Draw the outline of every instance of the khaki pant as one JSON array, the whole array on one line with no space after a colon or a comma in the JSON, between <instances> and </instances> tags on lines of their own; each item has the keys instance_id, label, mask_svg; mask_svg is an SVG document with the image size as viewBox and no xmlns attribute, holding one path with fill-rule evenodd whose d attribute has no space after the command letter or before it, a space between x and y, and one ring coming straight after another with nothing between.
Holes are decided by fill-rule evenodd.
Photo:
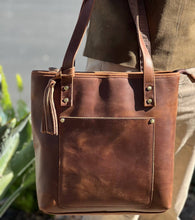
<instances>
[{"instance_id":1,"label":"khaki pant","mask_svg":"<svg viewBox=\"0 0 195 220\"><path fill-rule=\"evenodd\" d=\"M174 179L173 201L172 208L162 214L155 214L133 215L105 215L83 216L83 220L148 220L174 220L178 219L186 201L191 180L195 164L195 83L192 83L188 75L181 74L179 85L178 104L178 110L176 132L175 162ZM97 60L91 59L89 57L86 69L89 71L99 71L103 70L114 71L136 71L129 68L120 65ZM195 68L193 73L191 74L195 74Z\"/></svg>"}]
</instances>

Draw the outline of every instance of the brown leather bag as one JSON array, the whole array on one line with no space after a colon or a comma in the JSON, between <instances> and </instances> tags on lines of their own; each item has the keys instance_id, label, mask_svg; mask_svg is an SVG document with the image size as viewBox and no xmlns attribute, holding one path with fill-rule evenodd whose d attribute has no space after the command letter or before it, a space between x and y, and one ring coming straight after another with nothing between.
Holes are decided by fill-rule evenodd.
<instances>
[{"instance_id":1,"label":"brown leather bag","mask_svg":"<svg viewBox=\"0 0 195 220\"><path fill-rule=\"evenodd\" d=\"M143 57L143 72L75 72L74 65L74 59L89 20L91 11L95 0L84 0L76 27L65 56L61 70L40 71L32 71L32 120L35 152L36 156L36 179L39 208L46 213L57 214L114 214L137 213L153 213L162 212L171 207L172 193L175 134L179 72L154 72L151 57L146 47L139 24L139 17L137 1L129 0L131 10L137 29L139 42Z\"/></svg>"}]
</instances>

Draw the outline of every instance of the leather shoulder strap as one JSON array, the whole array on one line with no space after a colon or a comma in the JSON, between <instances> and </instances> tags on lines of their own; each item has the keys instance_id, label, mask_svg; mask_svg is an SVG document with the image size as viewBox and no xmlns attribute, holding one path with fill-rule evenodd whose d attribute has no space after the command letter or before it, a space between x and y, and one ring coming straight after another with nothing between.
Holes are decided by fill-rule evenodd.
<instances>
[{"instance_id":1,"label":"leather shoulder strap","mask_svg":"<svg viewBox=\"0 0 195 220\"><path fill-rule=\"evenodd\" d=\"M94 5L95 0L83 0L78 20L73 33L68 47L64 58L61 70L65 70L73 68L74 66L75 57L78 50L83 37L90 19L92 10Z\"/></svg>"},{"instance_id":2,"label":"leather shoulder strap","mask_svg":"<svg viewBox=\"0 0 195 220\"><path fill-rule=\"evenodd\" d=\"M145 102L144 105L146 106L150 106L148 105L148 101L151 102L151 100L154 106L155 104L155 84L154 79L155 81L154 74L154 69L152 59L149 52L147 48L144 40L143 35L140 28L140 23L139 6L143 7L142 8L143 11L144 4L143 0L128 0L131 12L132 15L136 26L140 48L143 56L143 62L144 82L144 90L147 89L148 86L152 86L153 89L152 90L153 94L144 92L144 98ZM142 26L147 25L142 23ZM146 16L145 14L145 18L146 20Z\"/></svg>"},{"instance_id":3,"label":"leather shoulder strap","mask_svg":"<svg viewBox=\"0 0 195 220\"><path fill-rule=\"evenodd\" d=\"M144 76L143 83L144 89L143 87L144 93L144 107L150 107L155 106L155 91L154 72L153 63L150 54L149 32L145 30L148 30L146 15L143 13L144 7L143 0L132 0L128 0L132 16L136 26L140 48L143 56L143 70ZM83 0L83 2L77 23L67 50L65 55L61 69L62 73L71 74L73 70L75 57L87 27L91 14L94 4L95 0ZM140 20L138 2L139 1L139 5L143 14L142 14L141 18L146 21L141 22L141 29L140 26ZM152 91L147 91L148 86L152 87ZM147 34L141 32L146 31ZM148 45L149 49L146 49Z\"/></svg>"},{"instance_id":4,"label":"leather shoulder strap","mask_svg":"<svg viewBox=\"0 0 195 220\"><path fill-rule=\"evenodd\" d=\"M144 0L138 0L138 6L139 22L140 30L142 34L143 39L148 50L150 55L151 55L151 46L150 39L149 28L148 21L145 8ZM143 55L140 49L140 60L139 58L140 64L140 70L143 71ZM131 12L133 17L133 13L134 15L136 11L131 10ZM130 10L131 8L131 3L129 2Z\"/></svg>"},{"instance_id":5,"label":"leather shoulder strap","mask_svg":"<svg viewBox=\"0 0 195 220\"><path fill-rule=\"evenodd\" d=\"M66 53L64 58L63 65L62 64L63 69L68 69L73 67L74 65L74 59L77 52L79 46L81 42L87 26L89 21L95 0L83 0L83 3L80 12L79 18L70 42ZM143 39L148 50L151 55L151 49L149 33L148 27L147 18L145 11L145 7L143 1L143 0L139 1L139 11L137 12L139 15L139 24ZM136 15L136 10L133 9L133 7L138 7L138 6L132 5L136 3L135 2L129 1L130 8L133 16L134 18ZM143 57L141 53L140 60L140 65L142 71L143 69Z\"/></svg>"}]
</instances>

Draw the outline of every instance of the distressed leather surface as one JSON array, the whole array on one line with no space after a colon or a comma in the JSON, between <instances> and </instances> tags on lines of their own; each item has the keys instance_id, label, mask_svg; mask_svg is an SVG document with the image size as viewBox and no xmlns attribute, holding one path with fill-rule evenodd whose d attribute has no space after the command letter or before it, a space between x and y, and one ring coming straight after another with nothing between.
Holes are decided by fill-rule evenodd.
<instances>
[{"instance_id":1,"label":"distressed leather surface","mask_svg":"<svg viewBox=\"0 0 195 220\"><path fill-rule=\"evenodd\" d=\"M60 131L58 136L44 134L40 132L43 109L43 93L49 79L55 76L55 72L37 71L32 71L32 119L34 142L36 157L36 174L37 192L40 209L47 213L64 214L118 213L145 212L162 212L171 206L175 131L175 122L177 111L177 98L179 73L155 73L156 93L156 107L144 107L143 98L143 73L118 73L120 77L108 72L86 73L75 73L72 82L72 106L61 106L61 81L66 82L66 80L57 80L54 93L54 97ZM143 120L117 119L101 119L103 117L148 118ZM156 121L153 125L146 123L151 117ZM69 118L63 123L59 123L62 117ZM100 119L86 119L85 117L96 117ZM151 177L151 169L153 169L153 177ZM119 139L117 143L117 134ZM129 161L129 169L127 163Z\"/></svg>"},{"instance_id":2,"label":"distressed leather surface","mask_svg":"<svg viewBox=\"0 0 195 220\"><path fill-rule=\"evenodd\" d=\"M129 210L129 206L136 209L138 207L144 208L150 206L153 192L153 163L154 141L154 124L149 123L150 118L141 118L127 117L123 118L95 117L88 118L68 117L63 124L60 124L60 135L59 139L60 143L59 154L59 185L58 196L59 206L63 208L70 206L75 208L80 207L98 207L100 212L103 206L108 209L111 208L119 209L122 205L124 209ZM136 139L131 137L138 137Z\"/></svg>"},{"instance_id":3,"label":"distressed leather surface","mask_svg":"<svg viewBox=\"0 0 195 220\"><path fill-rule=\"evenodd\" d=\"M154 73L152 60L139 27L139 15L135 1L129 0L137 30L140 46L143 56L143 73L105 72L83 73L75 72L74 67L75 56L87 26L94 0L84 0L76 27L74 31L61 68L59 72L32 71L32 92L32 119L34 142L36 158L36 179L39 208L45 212L56 214L105 214L144 213L162 212L171 207L173 177L174 150L179 73ZM44 120L43 133L40 132L42 115Z\"/></svg>"}]
</instances>

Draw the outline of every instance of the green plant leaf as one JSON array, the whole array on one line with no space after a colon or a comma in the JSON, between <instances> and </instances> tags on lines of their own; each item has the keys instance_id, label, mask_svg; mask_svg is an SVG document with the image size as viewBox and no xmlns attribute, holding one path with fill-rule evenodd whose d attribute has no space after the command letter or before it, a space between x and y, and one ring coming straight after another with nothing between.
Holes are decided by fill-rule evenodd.
<instances>
[{"instance_id":1,"label":"green plant leaf","mask_svg":"<svg viewBox=\"0 0 195 220\"><path fill-rule=\"evenodd\" d=\"M26 188L35 183L35 164L33 164L28 170L23 177L23 181L22 184L23 188Z\"/></svg>"},{"instance_id":2,"label":"green plant leaf","mask_svg":"<svg viewBox=\"0 0 195 220\"><path fill-rule=\"evenodd\" d=\"M0 126L4 126L2 125L6 124L7 120L8 120L7 116L4 112L0 106Z\"/></svg>"},{"instance_id":3,"label":"green plant leaf","mask_svg":"<svg viewBox=\"0 0 195 220\"><path fill-rule=\"evenodd\" d=\"M38 206L36 200L37 200L36 197L36 192L34 187L33 186L32 190L30 186L24 190L22 191L24 192L21 192L20 196L18 196L12 205L12 207L22 210L23 210L28 213L32 212L32 213L37 211L38 210ZM35 187L35 184L34 185Z\"/></svg>"},{"instance_id":4,"label":"green plant leaf","mask_svg":"<svg viewBox=\"0 0 195 220\"><path fill-rule=\"evenodd\" d=\"M0 199L2 195L7 187L11 182L14 176L14 174L9 168L6 173L5 172L3 176L0 176Z\"/></svg>"},{"instance_id":5,"label":"green plant leaf","mask_svg":"<svg viewBox=\"0 0 195 220\"><path fill-rule=\"evenodd\" d=\"M1 147L4 149L0 158L0 174L4 176L4 172L8 167L10 162L13 173L14 171L14 176L11 181L14 182L22 173L26 171L31 164L34 163L34 151L32 141L31 139L26 145L21 147L22 151L18 151L19 145L19 133L9 132L9 135L6 136L5 141L1 142L6 146ZM16 131L20 131L22 125L23 127L26 122L26 119L28 119L27 115L26 118L20 121L20 123L13 129L15 129L19 126L18 130ZM6 192L7 191L6 187L10 187L8 185L3 188L2 187L2 192ZM15 140L12 139L16 136L17 136L17 141L15 144Z\"/></svg>"},{"instance_id":6,"label":"green plant leaf","mask_svg":"<svg viewBox=\"0 0 195 220\"><path fill-rule=\"evenodd\" d=\"M12 170L14 164L12 164L12 168L10 165L9 167L11 168L7 168L7 170L11 171L13 173L13 177L2 193L1 197L0 198L1 199L5 197L8 197L16 191L18 187L20 187L22 183L23 185L24 179L24 178L30 170L33 172L35 172L35 158L31 158L33 159L29 159L29 161L27 161L24 167L21 167L20 171L18 168L18 163L17 165L18 173L15 172L17 171L14 167L14 170ZM35 180L34 183L35 185ZM18 158L19 160L19 157Z\"/></svg>"},{"instance_id":7,"label":"green plant leaf","mask_svg":"<svg viewBox=\"0 0 195 220\"><path fill-rule=\"evenodd\" d=\"M7 138L3 143L5 146L3 147L4 149L0 158L0 176L2 176L7 167L9 162L16 150L18 146L19 140L19 133L14 134L16 135L12 135Z\"/></svg>"},{"instance_id":8,"label":"green plant leaf","mask_svg":"<svg viewBox=\"0 0 195 220\"><path fill-rule=\"evenodd\" d=\"M26 146L26 142L27 143L32 140L32 129L30 120L29 120L22 131L20 133L20 141L19 145L18 150L20 150Z\"/></svg>"},{"instance_id":9,"label":"green plant leaf","mask_svg":"<svg viewBox=\"0 0 195 220\"><path fill-rule=\"evenodd\" d=\"M33 207L37 207L37 201L33 200L35 193L35 162L33 145L32 140L32 131L29 111L26 103L22 100L17 100L16 111L15 113L8 90L8 87L2 67L0 65L0 217L4 214L8 207L18 198L14 205L22 206L20 208L27 211L32 211ZM23 84L21 76L18 73L16 76L16 80L19 92L23 91Z\"/></svg>"},{"instance_id":10,"label":"green plant leaf","mask_svg":"<svg viewBox=\"0 0 195 220\"><path fill-rule=\"evenodd\" d=\"M23 82L22 78L20 74L16 74L16 80L19 93L20 92L24 91L23 90Z\"/></svg>"},{"instance_id":11,"label":"green plant leaf","mask_svg":"<svg viewBox=\"0 0 195 220\"><path fill-rule=\"evenodd\" d=\"M11 162L11 168L15 175L15 176L19 176L23 173L34 163L35 159L33 146L33 142L31 141L28 143L27 143L25 147L19 151L16 152Z\"/></svg>"},{"instance_id":12,"label":"green plant leaf","mask_svg":"<svg viewBox=\"0 0 195 220\"><path fill-rule=\"evenodd\" d=\"M19 120L25 117L29 112L28 106L27 105L24 101L20 99L20 100L17 101L16 108L16 113L17 117Z\"/></svg>"},{"instance_id":13,"label":"green plant leaf","mask_svg":"<svg viewBox=\"0 0 195 220\"><path fill-rule=\"evenodd\" d=\"M11 133L10 131L9 134L7 134L5 139L2 140L0 148L2 151L2 153L0 159L0 175L3 175L3 173L7 166L9 162L16 150L18 146L19 142L19 133L24 127L28 121L30 116L29 117L29 113L25 118L19 121L14 128L11 129ZM12 121L14 121L13 119Z\"/></svg>"},{"instance_id":14,"label":"green plant leaf","mask_svg":"<svg viewBox=\"0 0 195 220\"><path fill-rule=\"evenodd\" d=\"M0 70L1 84L1 95L0 102L2 109L6 114L8 118L8 120L9 120L14 117L14 111L11 100L8 90L8 86L6 80L5 75L4 75L2 66L0 66Z\"/></svg>"},{"instance_id":15,"label":"green plant leaf","mask_svg":"<svg viewBox=\"0 0 195 220\"><path fill-rule=\"evenodd\" d=\"M3 204L0 208L0 218L3 216L6 211L15 200L20 194L23 188L21 185L16 191L12 194L4 201L3 200Z\"/></svg>"},{"instance_id":16,"label":"green plant leaf","mask_svg":"<svg viewBox=\"0 0 195 220\"><path fill-rule=\"evenodd\" d=\"M11 134L13 135L22 131L25 126L30 118L30 113L27 114L27 115L18 122L17 122L15 127L12 129Z\"/></svg>"},{"instance_id":17,"label":"green plant leaf","mask_svg":"<svg viewBox=\"0 0 195 220\"><path fill-rule=\"evenodd\" d=\"M11 194L5 199L4 199L1 207L0 208L0 219L6 211L10 206L17 198L19 196L20 196L23 191L30 186L35 183L35 170L34 166L31 166L25 174L22 179L22 181L19 187Z\"/></svg>"},{"instance_id":18,"label":"green plant leaf","mask_svg":"<svg viewBox=\"0 0 195 220\"><path fill-rule=\"evenodd\" d=\"M13 119L6 123L4 126L0 127L0 156L4 150L4 148L7 146L4 143L11 133L11 131L16 125L16 120L14 117Z\"/></svg>"}]
</instances>

